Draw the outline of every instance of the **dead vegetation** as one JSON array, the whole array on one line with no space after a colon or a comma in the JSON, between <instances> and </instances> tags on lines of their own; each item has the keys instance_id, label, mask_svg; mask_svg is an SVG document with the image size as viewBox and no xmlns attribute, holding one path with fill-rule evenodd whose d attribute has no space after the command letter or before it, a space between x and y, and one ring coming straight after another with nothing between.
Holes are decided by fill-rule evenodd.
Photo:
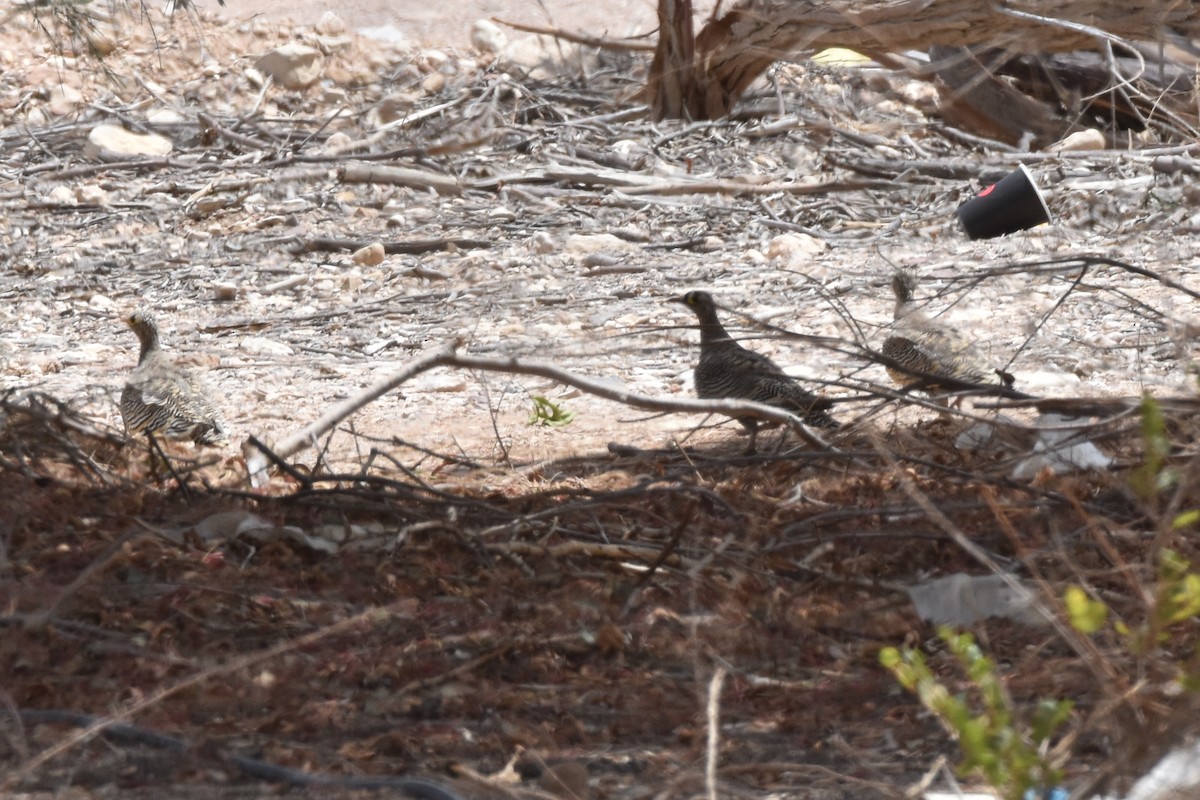
<instances>
[{"instance_id":1,"label":"dead vegetation","mask_svg":"<svg viewBox=\"0 0 1200 800\"><path fill-rule=\"evenodd\" d=\"M262 784L323 781L322 794L356 796L371 786L439 798L420 778L463 797L500 795L897 797L957 752L952 741L876 662L881 646L931 640L902 589L933 576L1008 570L1037 585L1053 608L1067 583L1081 585L1135 626L1154 604L1159 551L1170 546L1195 564L1194 523L1174 529L1178 513L1198 507L1193 353L1197 260L1190 149L1145 132L1140 148L1118 153L1023 155L926 118L919 83L874 69L780 68L734 119L685 125L649 123L609 99L639 83L628 55L593 56L586 71L543 81L485 59L400 52L299 31L327 49L329 83L301 93L254 84L245 55L284 36L249 26L193 42L132 32L109 66L129 84L44 83L64 65L25 37L3 76L5 209L4 400L0 408L0 653L3 790L52 793L70 785L91 796L258 796ZM1020 704L1067 696L1078 705L1060 745L1069 784L1121 785L1190 729L1194 705L1170 694L1195 637L1190 627L1136 655L1110 630L1086 641L994 619L976 626ZM695 336L665 300L686 286L708 287L741 315L738 334L826 389L847 425L835 438L745 457L729 426L692 433L702 416L639 418L618 402L630 392L684 410ZM119 447L114 399L137 354L116 310L138 302L159 307L181 356L212 377L239 433L282 457L264 491L246 489L246 463L231 451L198 465L186 448L153 474L141 446ZM889 278L895 264L916 268L929 286L919 303L964 325L1035 400L979 399L969 414L946 414L892 388L873 354L891 321ZM955 205L1019 159L1032 165L1048 192L1057 225L996 242L967 243L952 220ZM1111 461L1110 469L1013 477L1038 440L1029 409L1071 415ZM170 157L102 163L82 158L83 138L102 119L147 126L148 108L175 110ZM1174 476L1153 492L1131 475L1147 458L1138 412L1142 389L1160 396L1166 419L1158 469ZM576 414L570 426L530 427L528 397L546 395ZM347 418L336 414L286 453L287 438L399 374L404 377ZM410 368L458 339L458 355L425 372ZM998 439L967 447L959 434L979 422ZM391 258L372 264L349 253L375 243ZM961 688L942 651L931 659Z\"/></svg>"}]
</instances>

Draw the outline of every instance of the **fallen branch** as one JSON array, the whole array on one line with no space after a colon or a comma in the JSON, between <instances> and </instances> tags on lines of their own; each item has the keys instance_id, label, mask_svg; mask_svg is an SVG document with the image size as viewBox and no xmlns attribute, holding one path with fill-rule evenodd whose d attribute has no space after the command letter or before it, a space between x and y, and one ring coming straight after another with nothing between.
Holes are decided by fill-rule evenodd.
<instances>
[{"instance_id":1,"label":"fallen branch","mask_svg":"<svg viewBox=\"0 0 1200 800\"><path fill-rule=\"evenodd\" d=\"M463 250L487 248L492 246L494 242L456 237L403 241L389 241L381 242L385 253L391 255L401 254L410 255L447 250L453 247ZM330 237L313 237L296 241L288 247L288 251L294 254L306 252L353 252L373 243L377 240ZM445 276L436 275L439 279Z\"/></svg>"},{"instance_id":2,"label":"fallen branch","mask_svg":"<svg viewBox=\"0 0 1200 800\"><path fill-rule=\"evenodd\" d=\"M272 459L287 459L309 446L355 412L419 374L438 367L446 366L464 369L536 376L552 380L602 398L640 409L662 412L721 414L731 417L748 417L787 426L810 445L836 454L840 452L814 433L796 416L780 408L747 400L690 400L661 398L635 394L617 385L577 375L553 364L515 358L493 359L456 353L459 341L452 341L410 362L395 373L379 381L361 394L336 405L307 427L279 443L269 450L253 436L242 444L242 448L251 485L257 488L265 485L267 469Z\"/></svg>"},{"instance_id":3,"label":"fallen branch","mask_svg":"<svg viewBox=\"0 0 1200 800\"><path fill-rule=\"evenodd\" d=\"M344 183L374 183L394 185L417 189L432 189L440 195L459 195L462 191L462 187L456 178L443 174L409 168L356 162L345 165L338 170L339 180Z\"/></svg>"},{"instance_id":4,"label":"fallen branch","mask_svg":"<svg viewBox=\"0 0 1200 800\"><path fill-rule=\"evenodd\" d=\"M655 45L649 42L643 42L633 41L627 38L615 39L568 32L564 30L508 21L494 16L492 21L518 31L540 35L545 35L556 39L586 46L609 50L643 52L654 50Z\"/></svg>"}]
</instances>

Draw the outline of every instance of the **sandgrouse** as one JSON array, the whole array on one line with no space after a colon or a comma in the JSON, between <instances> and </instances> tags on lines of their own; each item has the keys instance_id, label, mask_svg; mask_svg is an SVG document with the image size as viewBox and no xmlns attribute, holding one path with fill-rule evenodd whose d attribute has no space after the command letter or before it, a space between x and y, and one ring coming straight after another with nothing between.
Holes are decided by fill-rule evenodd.
<instances>
[{"instance_id":1,"label":"sandgrouse","mask_svg":"<svg viewBox=\"0 0 1200 800\"><path fill-rule=\"evenodd\" d=\"M882 354L897 364L885 366L889 375L901 388L914 387L931 394L960 389L959 383L1010 387L1014 381L1013 375L998 369L991 369L970 341L949 325L933 321L911 303L917 280L909 271L898 271L891 280L895 303L893 333L883 343ZM943 377L958 383L945 388L938 384L937 377Z\"/></svg>"},{"instance_id":2,"label":"sandgrouse","mask_svg":"<svg viewBox=\"0 0 1200 800\"><path fill-rule=\"evenodd\" d=\"M172 439L190 439L199 444L219 444L227 438L229 432L198 378L187 369L175 363L161 350L157 326L152 315L144 311L135 311L124 320L140 340L139 362L127 381L121 396L120 409L127 434L159 434Z\"/></svg>"},{"instance_id":3,"label":"sandgrouse","mask_svg":"<svg viewBox=\"0 0 1200 800\"><path fill-rule=\"evenodd\" d=\"M834 406L832 402L803 388L768 357L745 348L732 339L719 321L713 299L708 292L692 291L673 300L689 307L698 317L701 334L701 348L699 361L694 371L694 382L697 395L702 398L733 398L750 400L778 407L801 416L808 424L818 427L833 428L839 425L826 411ZM739 417L738 422L749 431L750 439L746 453L754 453L759 421L751 417Z\"/></svg>"}]
</instances>

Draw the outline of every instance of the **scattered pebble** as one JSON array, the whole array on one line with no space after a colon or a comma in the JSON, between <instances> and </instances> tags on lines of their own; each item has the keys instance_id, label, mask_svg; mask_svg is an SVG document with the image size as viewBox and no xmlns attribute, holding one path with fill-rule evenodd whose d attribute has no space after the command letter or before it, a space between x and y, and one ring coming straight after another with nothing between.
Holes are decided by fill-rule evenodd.
<instances>
[{"instance_id":1,"label":"scattered pebble","mask_svg":"<svg viewBox=\"0 0 1200 800\"><path fill-rule=\"evenodd\" d=\"M384 246L381 243L375 242L354 252L352 256L354 263L366 266L376 266L382 263L386 255Z\"/></svg>"},{"instance_id":2,"label":"scattered pebble","mask_svg":"<svg viewBox=\"0 0 1200 800\"><path fill-rule=\"evenodd\" d=\"M292 355L294 351L290 346L284 343L262 337L251 336L241 339L238 346L240 350L249 354L263 356L273 356L278 357Z\"/></svg>"},{"instance_id":3,"label":"scattered pebble","mask_svg":"<svg viewBox=\"0 0 1200 800\"><path fill-rule=\"evenodd\" d=\"M47 194L46 198L48 202L57 204L72 205L76 203L76 197L74 191L67 186L61 184L56 186Z\"/></svg>"},{"instance_id":4,"label":"scattered pebble","mask_svg":"<svg viewBox=\"0 0 1200 800\"><path fill-rule=\"evenodd\" d=\"M771 260L781 260L793 265L798 265L825 251L827 246L823 240L807 234L795 233L787 233L774 237L770 242L766 251L767 258Z\"/></svg>"},{"instance_id":5,"label":"scattered pebble","mask_svg":"<svg viewBox=\"0 0 1200 800\"><path fill-rule=\"evenodd\" d=\"M499 26L487 19L478 19L472 27L471 36L472 46L481 53L490 54L497 54L501 52L507 43L507 36Z\"/></svg>"},{"instance_id":6,"label":"scattered pebble","mask_svg":"<svg viewBox=\"0 0 1200 800\"><path fill-rule=\"evenodd\" d=\"M545 231L539 231L534 233L530 240L530 249L535 253L544 255L555 252L559 249L559 244L551 234Z\"/></svg>"},{"instance_id":7,"label":"scattered pebble","mask_svg":"<svg viewBox=\"0 0 1200 800\"><path fill-rule=\"evenodd\" d=\"M1106 138L1098 129L1085 129L1071 134L1057 142L1048 146L1046 150L1052 152L1090 151L1107 149L1108 145Z\"/></svg>"},{"instance_id":8,"label":"scattered pebble","mask_svg":"<svg viewBox=\"0 0 1200 800\"><path fill-rule=\"evenodd\" d=\"M237 285L232 283L222 282L214 285L213 290L213 299L219 302L229 302L235 300L238 295L238 289Z\"/></svg>"},{"instance_id":9,"label":"scattered pebble","mask_svg":"<svg viewBox=\"0 0 1200 800\"><path fill-rule=\"evenodd\" d=\"M568 236L564 249L566 253L574 255L584 255L604 251L615 251L620 252L634 249L635 245L611 234L603 233L601 234L572 234Z\"/></svg>"},{"instance_id":10,"label":"scattered pebble","mask_svg":"<svg viewBox=\"0 0 1200 800\"><path fill-rule=\"evenodd\" d=\"M255 68L263 74L273 79L276 84L288 89L301 89L310 86L319 79L324 65L324 59L320 51L315 48L292 41L261 56L255 64Z\"/></svg>"},{"instance_id":11,"label":"scattered pebble","mask_svg":"<svg viewBox=\"0 0 1200 800\"><path fill-rule=\"evenodd\" d=\"M173 148L172 141L157 134L143 134L131 132L117 125L101 124L93 128L89 133L83 154L88 159L104 161L120 161L138 157L161 157L171 152Z\"/></svg>"}]
</instances>

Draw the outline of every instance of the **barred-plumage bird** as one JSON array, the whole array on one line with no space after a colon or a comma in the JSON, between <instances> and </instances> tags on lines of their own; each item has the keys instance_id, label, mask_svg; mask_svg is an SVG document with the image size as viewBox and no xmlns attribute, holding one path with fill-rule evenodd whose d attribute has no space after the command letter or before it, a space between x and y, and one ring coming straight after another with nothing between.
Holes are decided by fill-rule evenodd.
<instances>
[{"instance_id":1,"label":"barred-plumage bird","mask_svg":"<svg viewBox=\"0 0 1200 800\"><path fill-rule=\"evenodd\" d=\"M826 412L833 406L832 402L805 389L766 356L746 349L731 338L718 319L713 299L708 292L693 291L673 299L691 308L697 316L701 333L701 348L699 361L694 371L694 380L697 396L708 399L731 398L751 400L778 407L797 414L810 425L828 428L838 427L838 423ZM751 417L739 417L738 421L751 434L746 454L754 453L759 421Z\"/></svg>"},{"instance_id":2,"label":"barred-plumage bird","mask_svg":"<svg viewBox=\"0 0 1200 800\"><path fill-rule=\"evenodd\" d=\"M916 387L931 394L963 388L958 386L942 387L937 382L937 376L971 384L1012 386L1014 379L1012 375L999 369L990 368L970 341L951 326L933 321L911 303L917 282L915 276L907 271L898 271L891 280L895 303L893 333L883 343L881 353L899 366L885 365L889 375L901 388Z\"/></svg>"},{"instance_id":3,"label":"barred-plumage bird","mask_svg":"<svg viewBox=\"0 0 1200 800\"><path fill-rule=\"evenodd\" d=\"M152 315L144 311L135 311L124 320L140 340L139 362L127 381L121 396L120 409L127 434L159 434L172 439L191 439L198 444L219 444L227 438L229 431L198 378L191 371L174 363L161 349L157 326Z\"/></svg>"}]
</instances>

